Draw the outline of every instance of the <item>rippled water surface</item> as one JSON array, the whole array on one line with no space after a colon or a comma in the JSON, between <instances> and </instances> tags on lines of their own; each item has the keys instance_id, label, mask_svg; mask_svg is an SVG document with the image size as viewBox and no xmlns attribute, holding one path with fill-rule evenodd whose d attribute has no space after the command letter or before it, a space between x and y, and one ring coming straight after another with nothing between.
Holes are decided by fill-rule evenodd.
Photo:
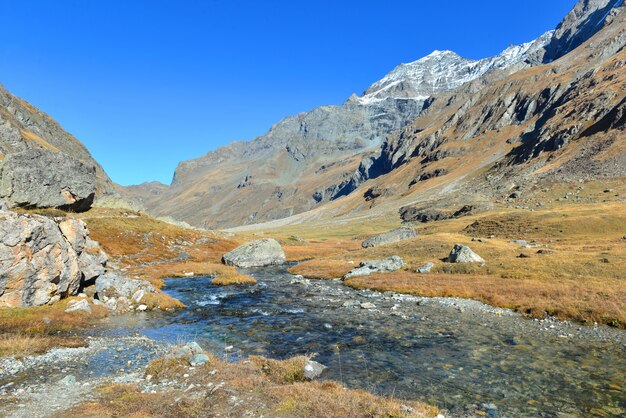
<instances>
[{"instance_id":1,"label":"rippled water surface","mask_svg":"<svg viewBox=\"0 0 626 418\"><path fill-rule=\"evenodd\" d=\"M626 337L623 331L601 327L591 328L565 324L524 320L513 314L471 302L429 299L348 289L335 281L313 281L302 284L291 283L294 277L281 268L248 270L258 281L257 285L246 287L214 287L209 277L166 280L166 291L187 305L187 309L173 314L147 315L142 322L125 325L152 338L173 341L197 340L211 351L234 357L258 354L279 358L302 354L318 353L316 360L328 366L323 377L340 381L349 386L395 396L421 400L439 405L458 415L474 409L472 405L495 404L501 416L553 416L626 415ZM374 303L375 308L363 309L361 303Z\"/></svg>"}]
</instances>

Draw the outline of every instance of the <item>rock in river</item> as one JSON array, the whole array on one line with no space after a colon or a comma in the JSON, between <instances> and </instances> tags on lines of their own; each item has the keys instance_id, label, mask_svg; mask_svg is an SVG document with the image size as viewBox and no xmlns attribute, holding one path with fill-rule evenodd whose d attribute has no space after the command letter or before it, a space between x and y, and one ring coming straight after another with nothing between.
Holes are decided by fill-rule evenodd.
<instances>
[{"instance_id":1,"label":"rock in river","mask_svg":"<svg viewBox=\"0 0 626 418\"><path fill-rule=\"evenodd\" d=\"M407 227L400 227L375 236L369 238L362 243L362 248L376 247L376 246L388 244L402 241L418 237L418 235L413 228Z\"/></svg>"},{"instance_id":2,"label":"rock in river","mask_svg":"<svg viewBox=\"0 0 626 418\"><path fill-rule=\"evenodd\" d=\"M225 254L222 259L223 263L227 265L232 265L245 268L252 267L260 267L272 265L278 265L283 264L286 260L285 254L279 243L275 240L266 238L249 242Z\"/></svg>"}]
</instances>

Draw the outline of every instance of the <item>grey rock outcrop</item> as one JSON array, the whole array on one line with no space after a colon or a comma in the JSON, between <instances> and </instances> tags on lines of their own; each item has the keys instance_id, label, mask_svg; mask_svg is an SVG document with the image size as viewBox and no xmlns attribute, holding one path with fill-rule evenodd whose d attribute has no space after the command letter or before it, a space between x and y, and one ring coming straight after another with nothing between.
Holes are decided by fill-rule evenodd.
<instances>
[{"instance_id":1,"label":"grey rock outcrop","mask_svg":"<svg viewBox=\"0 0 626 418\"><path fill-rule=\"evenodd\" d=\"M544 62L549 62L557 59L567 54L582 44L590 38L600 29L614 7L619 6L623 6L623 1L619 0L580 0L573 9L558 25L550 42L546 47L546 52L544 58Z\"/></svg>"},{"instance_id":2,"label":"grey rock outcrop","mask_svg":"<svg viewBox=\"0 0 626 418\"><path fill-rule=\"evenodd\" d=\"M225 254L222 259L223 264L246 268L251 267L258 267L283 264L286 260L285 254L278 241L266 238L249 242Z\"/></svg>"},{"instance_id":3,"label":"grey rock outcrop","mask_svg":"<svg viewBox=\"0 0 626 418\"><path fill-rule=\"evenodd\" d=\"M402 241L412 239L418 237L418 235L413 228L407 227L400 227L375 236L369 238L362 243L362 248L368 248Z\"/></svg>"},{"instance_id":4,"label":"grey rock outcrop","mask_svg":"<svg viewBox=\"0 0 626 418\"><path fill-rule=\"evenodd\" d=\"M434 263L430 262L429 262L422 264L416 271L417 273L424 274L430 273L433 267L434 267Z\"/></svg>"},{"instance_id":5,"label":"grey rock outcrop","mask_svg":"<svg viewBox=\"0 0 626 418\"><path fill-rule=\"evenodd\" d=\"M400 208L399 213L403 222L418 222L425 223L450 219L454 219L465 216L469 216L475 213L477 209L474 205L466 205L455 211L434 209L432 208L425 208L413 206L408 206Z\"/></svg>"},{"instance_id":6,"label":"grey rock outcrop","mask_svg":"<svg viewBox=\"0 0 626 418\"><path fill-rule=\"evenodd\" d=\"M147 294L156 294L157 292L150 282L143 280L130 279L130 278L110 272L109 271L95 280L96 294L99 300L103 302L108 309L115 311L124 311L131 310L139 306Z\"/></svg>"},{"instance_id":7,"label":"grey rock outcrop","mask_svg":"<svg viewBox=\"0 0 626 418\"><path fill-rule=\"evenodd\" d=\"M60 127L52 118L21 99L12 95L0 85L0 196L7 198L12 206L39 207L55 207L77 211L85 210L90 207L96 194L100 196L112 192L113 184L99 164L95 161L83 144Z\"/></svg>"},{"instance_id":8,"label":"grey rock outcrop","mask_svg":"<svg viewBox=\"0 0 626 418\"><path fill-rule=\"evenodd\" d=\"M392 256L382 260L365 260L361 262L358 268L352 270L345 275L343 279L360 276L366 276L373 273L384 272L390 272L398 270L405 267L406 265L401 257L397 256Z\"/></svg>"},{"instance_id":9,"label":"grey rock outcrop","mask_svg":"<svg viewBox=\"0 0 626 418\"><path fill-rule=\"evenodd\" d=\"M57 208L79 212L87 210L91 207L94 199L97 185L96 170L95 166L90 166L65 154L49 152L35 149L31 149L8 155L4 160L0 161L0 196L10 201L16 206L44 208Z\"/></svg>"},{"instance_id":10,"label":"grey rock outcrop","mask_svg":"<svg viewBox=\"0 0 626 418\"><path fill-rule=\"evenodd\" d=\"M470 247L460 244L456 244L453 248L448 257L446 261L453 263L473 263L475 262L484 264L485 260L473 251Z\"/></svg>"},{"instance_id":11,"label":"grey rock outcrop","mask_svg":"<svg viewBox=\"0 0 626 418\"><path fill-rule=\"evenodd\" d=\"M35 215L20 215L10 211L0 211L0 307L27 306L37 306L51 303L68 296L77 294L85 277L90 277L103 271L107 261L106 255L100 250L98 244L90 239L84 223L80 220L68 219L58 223L46 217Z\"/></svg>"}]
</instances>

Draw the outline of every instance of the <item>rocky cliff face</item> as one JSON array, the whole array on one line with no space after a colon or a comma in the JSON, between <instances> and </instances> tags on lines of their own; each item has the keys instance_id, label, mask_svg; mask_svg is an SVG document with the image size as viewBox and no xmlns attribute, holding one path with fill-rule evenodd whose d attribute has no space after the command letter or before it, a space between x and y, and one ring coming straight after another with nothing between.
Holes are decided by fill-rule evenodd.
<instances>
[{"instance_id":1,"label":"rocky cliff face","mask_svg":"<svg viewBox=\"0 0 626 418\"><path fill-rule=\"evenodd\" d=\"M544 56L544 62L549 62L557 59L569 53L593 36L602 26L613 10L623 5L623 0L581 0L557 27L550 42L546 47L546 52Z\"/></svg>"},{"instance_id":2,"label":"rocky cliff face","mask_svg":"<svg viewBox=\"0 0 626 418\"><path fill-rule=\"evenodd\" d=\"M69 219L57 223L46 217L35 215L22 215L6 210L0 210L0 307L29 306L38 306L51 303L78 293L82 286L93 281L105 272L107 257L96 242L90 239L85 225L81 220Z\"/></svg>"},{"instance_id":3,"label":"rocky cliff face","mask_svg":"<svg viewBox=\"0 0 626 418\"><path fill-rule=\"evenodd\" d=\"M111 181L103 170L91 156L83 144L66 132L51 117L11 94L0 85L0 196L13 205L25 207L56 207L76 211L87 210L91 205L95 196L107 193L112 189Z\"/></svg>"}]
</instances>

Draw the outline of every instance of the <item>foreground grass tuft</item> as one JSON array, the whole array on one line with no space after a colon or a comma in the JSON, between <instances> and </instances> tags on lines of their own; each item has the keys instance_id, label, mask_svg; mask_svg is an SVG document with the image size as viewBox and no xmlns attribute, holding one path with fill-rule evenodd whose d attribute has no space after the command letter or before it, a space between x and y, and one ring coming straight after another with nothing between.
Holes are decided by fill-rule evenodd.
<instances>
[{"instance_id":1,"label":"foreground grass tuft","mask_svg":"<svg viewBox=\"0 0 626 418\"><path fill-rule=\"evenodd\" d=\"M107 384L98 390L96 400L86 402L56 416L95 417L192 417L215 416L330 417L346 418L371 417L434 417L439 410L419 402L412 402L377 396L363 391L348 389L338 383L327 381L305 382L302 370L308 357L299 357L281 361L255 356L246 361L232 363L214 358L203 366L192 368L188 366L184 358L159 359L152 362L146 370L152 381L185 381L182 385L171 385L167 391L158 393L143 393L140 387L133 385Z\"/></svg>"}]
</instances>

